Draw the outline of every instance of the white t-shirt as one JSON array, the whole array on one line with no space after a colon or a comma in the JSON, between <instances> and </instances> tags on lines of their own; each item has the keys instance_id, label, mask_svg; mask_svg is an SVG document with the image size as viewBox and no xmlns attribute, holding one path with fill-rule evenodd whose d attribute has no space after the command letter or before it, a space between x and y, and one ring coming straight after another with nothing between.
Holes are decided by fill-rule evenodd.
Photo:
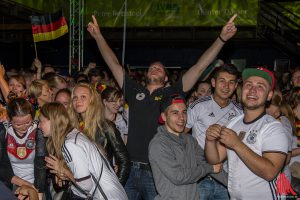
<instances>
[{"instance_id":1,"label":"white t-shirt","mask_svg":"<svg viewBox=\"0 0 300 200\"><path fill-rule=\"evenodd\" d=\"M197 141L203 150L204 148L206 135L206 131L210 125L214 124L218 124L226 126L230 120L239 115L243 113L241 106L234 102L230 102L228 106L222 108L214 101L213 96L209 96L200 98L194 102L188 107L187 114L187 121L186 128L192 128L192 135Z\"/></svg>"},{"instance_id":2,"label":"white t-shirt","mask_svg":"<svg viewBox=\"0 0 300 200\"><path fill-rule=\"evenodd\" d=\"M239 116L230 122L227 127L235 131L238 135L242 132L246 132L242 141L254 152L260 156L262 156L263 152L277 152L287 154L288 150L288 138L285 133L286 129L282 125L282 124L269 115L266 114L249 124L243 122L244 115ZM232 200L242 199L245 200L251 200L262 199L266 200L271 199L276 199L276 180L271 181L269 182L258 176L251 171L238 156L234 151L227 149L228 170L228 189Z\"/></svg>"},{"instance_id":3,"label":"white t-shirt","mask_svg":"<svg viewBox=\"0 0 300 200\"><path fill-rule=\"evenodd\" d=\"M128 135L128 126L127 119L124 117L125 116L119 113L117 113L115 122L114 122L116 126L116 127L119 131L124 142L125 137L129 136Z\"/></svg>"},{"instance_id":4,"label":"white t-shirt","mask_svg":"<svg viewBox=\"0 0 300 200\"><path fill-rule=\"evenodd\" d=\"M99 151L94 143L93 143L85 136L76 129L73 129L67 136L64 144L62 148L62 152L65 160L68 166L72 172L77 183L84 191L91 194L95 191L96 183L101 175L98 188L94 194L93 199L97 200L104 199L104 195L110 200L126 200L127 198L125 191L114 172L106 158ZM81 197L87 197L81 192L73 185L71 188L74 193L75 194ZM92 175L95 177L96 181L93 180Z\"/></svg>"}]
</instances>

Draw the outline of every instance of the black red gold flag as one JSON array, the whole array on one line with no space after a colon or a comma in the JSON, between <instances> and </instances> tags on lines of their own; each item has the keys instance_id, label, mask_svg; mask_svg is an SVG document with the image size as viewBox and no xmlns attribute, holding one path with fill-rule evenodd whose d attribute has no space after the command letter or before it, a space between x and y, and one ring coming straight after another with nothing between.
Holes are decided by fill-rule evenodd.
<instances>
[{"instance_id":1,"label":"black red gold flag","mask_svg":"<svg viewBox=\"0 0 300 200\"><path fill-rule=\"evenodd\" d=\"M58 12L51 14L40 16L32 16L31 18L32 30L34 42L44 41L51 40L55 39L67 33L68 32L68 28L66 20L63 15L62 11L58 11Z\"/></svg>"}]
</instances>

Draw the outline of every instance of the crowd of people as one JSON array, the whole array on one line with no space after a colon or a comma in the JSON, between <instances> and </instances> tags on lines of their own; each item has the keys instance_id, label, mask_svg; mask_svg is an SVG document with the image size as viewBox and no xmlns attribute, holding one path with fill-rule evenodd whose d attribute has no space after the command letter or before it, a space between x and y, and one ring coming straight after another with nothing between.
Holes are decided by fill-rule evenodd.
<instances>
[{"instance_id":1,"label":"crowd of people","mask_svg":"<svg viewBox=\"0 0 300 200\"><path fill-rule=\"evenodd\" d=\"M67 199L148 200L171 199L181 200L272 199L296 199L300 191L300 145L300 69L295 70L284 80L265 66L259 66L248 68L241 72L233 65L220 61L214 62L221 49L237 32L234 22L235 14L224 26L214 42L187 71L168 73L164 65L158 61L152 62L146 72L126 72L105 40L94 16L88 26L88 31L95 40L100 52L112 75L96 67L96 63L91 62L85 70L73 76L62 76L50 65L43 65L38 59L34 60L31 68L18 73L6 72L4 66L0 65L0 86L2 97L0 112L0 199L26 199L52 200ZM201 76L207 68L212 68L205 76Z\"/></svg>"}]
</instances>

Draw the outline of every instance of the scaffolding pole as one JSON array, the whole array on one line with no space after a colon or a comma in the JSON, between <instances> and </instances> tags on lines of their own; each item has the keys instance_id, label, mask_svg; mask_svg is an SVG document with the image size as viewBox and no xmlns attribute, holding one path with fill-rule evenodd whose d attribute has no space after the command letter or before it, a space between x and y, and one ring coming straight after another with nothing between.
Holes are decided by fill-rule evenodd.
<instances>
[{"instance_id":1,"label":"scaffolding pole","mask_svg":"<svg viewBox=\"0 0 300 200\"><path fill-rule=\"evenodd\" d=\"M69 74L71 75L75 70L80 71L80 70L83 66L83 60L84 38L84 0L70 0L70 18L69 16L70 22L70 27L69 48Z\"/></svg>"}]
</instances>

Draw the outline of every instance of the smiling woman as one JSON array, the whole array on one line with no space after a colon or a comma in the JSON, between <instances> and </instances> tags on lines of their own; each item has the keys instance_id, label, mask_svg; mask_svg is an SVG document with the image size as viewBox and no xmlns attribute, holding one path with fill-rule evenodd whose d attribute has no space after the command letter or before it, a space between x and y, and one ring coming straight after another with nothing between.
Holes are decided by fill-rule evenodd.
<instances>
[{"instance_id":1,"label":"smiling woman","mask_svg":"<svg viewBox=\"0 0 300 200\"><path fill-rule=\"evenodd\" d=\"M105 118L104 113L104 105L102 104L101 97L93 87L86 83L78 83L73 89L71 97L72 104L68 107L68 111L70 115L72 125L81 131L90 139L105 149L107 158L110 162L111 166L113 166L118 177L121 182L124 186L126 182L129 175L130 165L129 157L128 152L122 139L120 133L116 128L114 124Z\"/></svg>"},{"instance_id":2,"label":"smiling woman","mask_svg":"<svg viewBox=\"0 0 300 200\"><path fill-rule=\"evenodd\" d=\"M45 190L46 182L46 174L44 158L45 154L44 149L44 139L42 134L38 127L38 122L33 120L34 116L34 112L30 103L22 98L14 98L8 105L7 111L10 121L4 123L0 123L0 163L0 180L9 184L12 184L17 187L25 185L34 186L38 189L40 198Z\"/></svg>"},{"instance_id":3,"label":"smiling woman","mask_svg":"<svg viewBox=\"0 0 300 200\"><path fill-rule=\"evenodd\" d=\"M124 103L123 96L121 91L115 88L109 87L108 87L101 92L102 101L104 105L105 109L104 113L107 120L111 121L115 124L117 129L121 132L121 136L125 144L127 143L128 129L128 118L126 114L127 111L128 113L128 108L125 108Z\"/></svg>"},{"instance_id":4,"label":"smiling woman","mask_svg":"<svg viewBox=\"0 0 300 200\"><path fill-rule=\"evenodd\" d=\"M93 199L97 200L104 199L127 199L125 191L104 155L104 152L92 141L84 134L77 129L72 127L71 121L65 108L62 104L55 102L44 104L41 109L40 122L40 126L44 133L44 136L48 138L47 146L50 156L46 158L47 166L50 170L50 172L55 174L60 180L69 180L73 183L66 195L66 199ZM64 167L66 163L68 167Z\"/></svg>"}]
</instances>

